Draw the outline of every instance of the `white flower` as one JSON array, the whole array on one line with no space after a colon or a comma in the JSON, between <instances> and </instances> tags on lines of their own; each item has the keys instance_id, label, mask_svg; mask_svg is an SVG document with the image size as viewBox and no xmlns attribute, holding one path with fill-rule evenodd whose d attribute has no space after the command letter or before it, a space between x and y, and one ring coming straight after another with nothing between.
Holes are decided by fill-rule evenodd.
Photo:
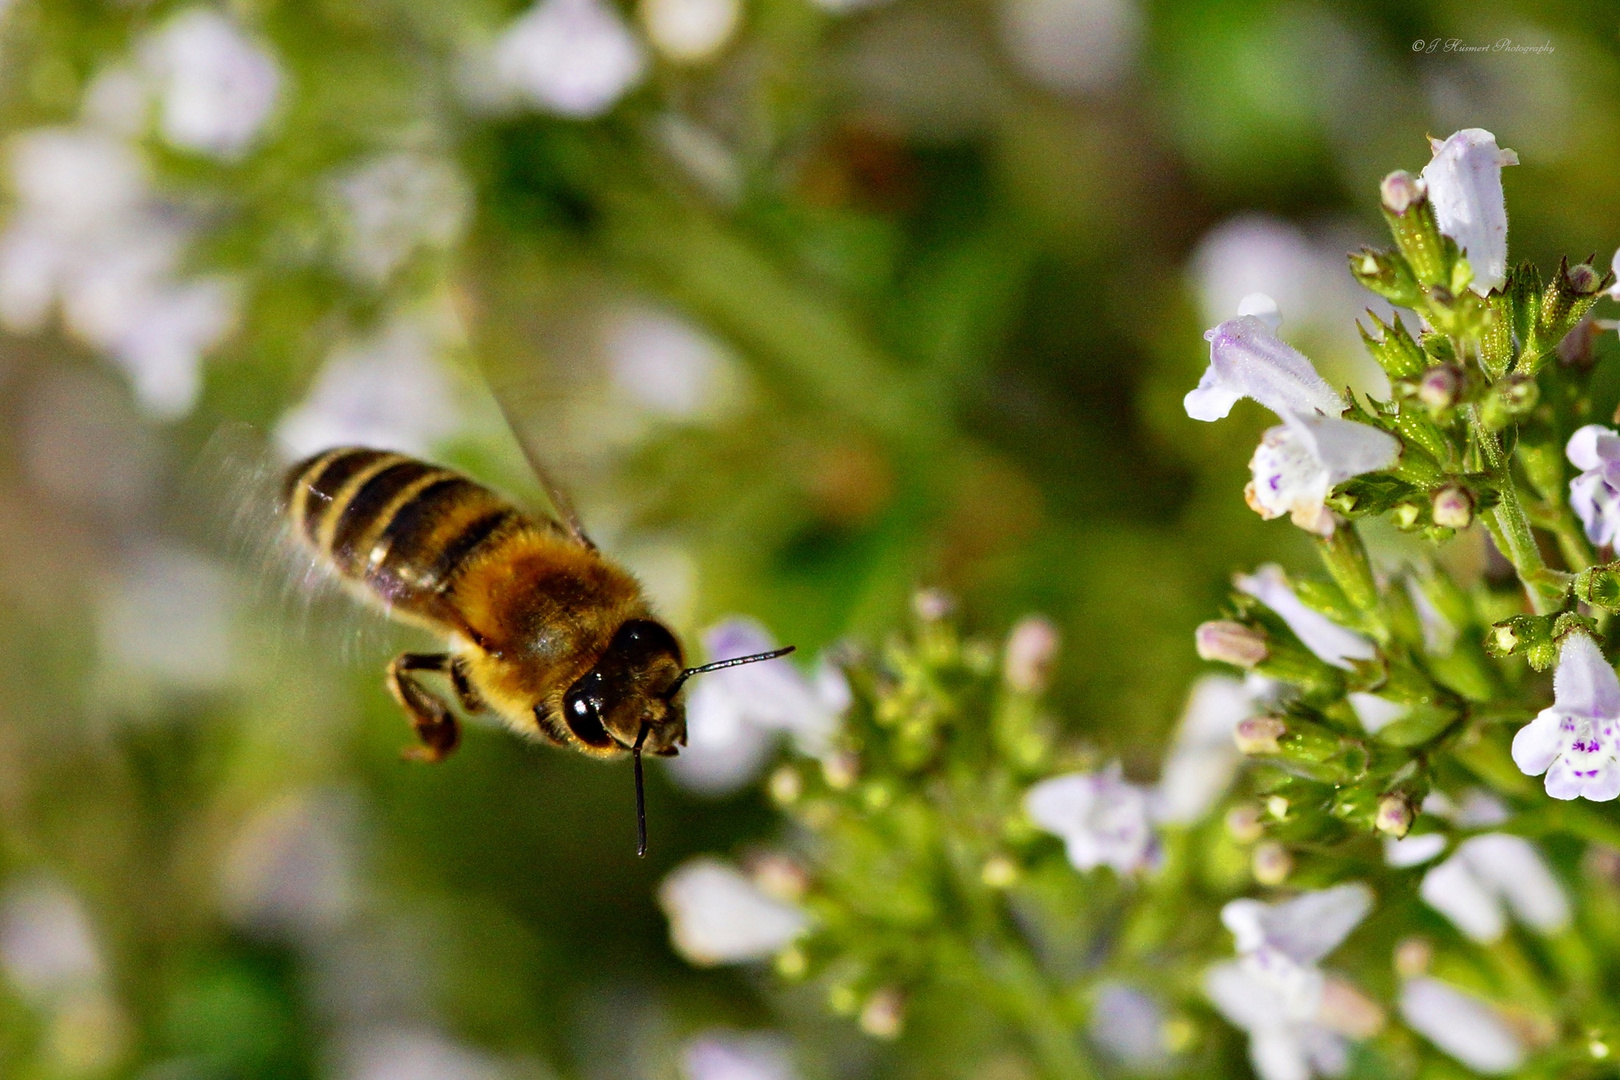
<instances>
[{"instance_id":1,"label":"white flower","mask_svg":"<svg viewBox=\"0 0 1620 1080\"><path fill-rule=\"evenodd\" d=\"M681 1053L680 1059L682 1080L794 1080L797 1075L787 1041L782 1036L767 1032L740 1033L721 1030L704 1032L686 1044Z\"/></svg>"},{"instance_id":2,"label":"white flower","mask_svg":"<svg viewBox=\"0 0 1620 1080\"><path fill-rule=\"evenodd\" d=\"M109 680L121 686L148 681L191 690L215 689L229 682L232 672L235 646L233 621L235 593L223 567L207 557L176 544L156 544L134 551L98 602L98 632L101 660L109 667Z\"/></svg>"},{"instance_id":3,"label":"white flower","mask_svg":"<svg viewBox=\"0 0 1620 1080\"><path fill-rule=\"evenodd\" d=\"M1000 37L1012 59L1034 82L1060 93L1096 92L1111 87L1129 72L1140 37L1144 20L1135 0L1003 0L1000 9Z\"/></svg>"},{"instance_id":4,"label":"white flower","mask_svg":"<svg viewBox=\"0 0 1620 1080\"><path fill-rule=\"evenodd\" d=\"M1246 503L1267 521L1287 513L1299 528L1330 537L1335 527L1334 517L1324 504L1332 489L1350 478L1389 467L1400 457L1400 442L1387 433L1369 425L1327 416L1299 417L1283 411L1283 424L1267 429L1250 462L1252 479L1245 489Z\"/></svg>"},{"instance_id":5,"label":"white flower","mask_svg":"<svg viewBox=\"0 0 1620 1080\"><path fill-rule=\"evenodd\" d=\"M1425 649L1433 656L1446 656L1452 652L1460 634L1458 628L1450 622L1433 602L1417 577L1408 577L1405 582L1407 593L1419 618Z\"/></svg>"},{"instance_id":6,"label":"white flower","mask_svg":"<svg viewBox=\"0 0 1620 1080\"><path fill-rule=\"evenodd\" d=\"M255 810L240 827L227 849L220 874L222 907L231 923L246 930L315 939L340 927L356 911L358 895L354 812L347 799L336 792L291 792Z\"/></svg>"},{"instance_id":7,"label":"white flower","mask_svg":"<svg viewBox=\"0 0 1620 1080\"><path fill-rule=\"evenodd\" d=\"M56 882L44 879L32 879L13 884L0 901L0 966L18 992L33 1003L44 1004L97 984L105 974L90 923L77 896Z\"/></svg>"},{"instance_id":8,"label":"white flower","mask_svg":"<svg viewBox=\"0 0 1620 1080\"><path fill-rule=\"evenodd\" d=\"M304 401L284 415L275 432L289 458L299 458L337 445L363 445L420 455L456 430L461 418L452 384L437 360L432 329L416 319L401 317L388 324L376 337L336 349L325 363Z\"/></svg>"},{"instance_id":9,"label":"white flower","mask_svg":"<svg viewBox=\"0 0 1620 1080\"><path fill-rule=\"evenodd\" d=\"M1364 730L1371 734L1376 734L1385 727L1408 714L1410 710L1409 706L1397 703L1370 693L1354 692L1347 695L1347 700Z\"/></svg>"},{"instance_id":10,"label":"white flower","mask_svg":"<svg viewBox=\"0 0 1620 1080\"><path fill-rule=\"evenodd\" d=\"M693 964L704 966L752 961L770 957L806 930L809 919L802 910L765 894L740 872L709 857L688 861L665 878L658 890L658 900L670 921L671 940L676 951Z\"/></svg>"},{"instance_id":11,"label":"white flower","mask_svg":"<svg viewBox=\"0 0 1620 1080\"><path fill-rule=\"evenodd\" d=\"M1522 1065L1525 1055L1524 1048L1497 1011L1481 1000L1436 979L1421 976L1405 980L1399 1002L1400 1013L1408 1025L1446 1053L1476 1072L1495 1075L1513 1072Z\"/></svg>"},{"instance_id":12,"label":"white flower","mask_svg":"<svg viewBox=\"0 0 1620 1080\"><path fill-rule=\"evenodd\" d=\"M1460 130L1444 140L1431 140L1433 159L1421 172L1442 233L1457 242L1475 274L1470 287L1481 296L1504 284L1507 268L1507 219L1500 171L1504 166L1519 164L1515 152L1498 148L1494 134L1482 129L1472 128Z\"/></svg>"},{"instance_id":13,"label":"white flower","mask_svg":"<svg viewBox=\"0 0 1620 1080\"><path fill-rule=\"evenodd\" d=\"M1620 300L1620 249L1618 249L1611 261L1611 270L1614 274L1616 278L1616 283L1610 287L1606 294L1612 299Z\"/></svg>"},{"instance_id":14,"label":"white flower","mask_svg":"<svg viewBox=\"0 0 1620 1080\"><path fill-rule=\"evenodd\" d=\"M1522 838L1505 834L1484 834L1461 842L1453 856L1426 874L1419 890L1424 901L1451 920L1465 935L1481 943L1494 942L1504 934L1508 909L1527 926L1545 935L1566 927L1571 914L1565 892L1534 846Z\"/></svg>"},{"instance_id":15,"label":"white flower","mask_svg":"<svg viewBox=\"0 0 1620 1080\"><path fill-rule=\"evenodd\" d=\"M1151 866L1158 856L1158 841L1149 817L1149 792L1124 781L1117 763L1100 773L1075 773L1048 779L1032 787L1025 795L1024 809L1035 825L1065 840L1068 861L1078 870L1089 871L1100 865L1108 865L1120 874L1130 874Z\"/></svg>"},{"instance_id":16,"label":"white flower","mask_svg":"<svg viewBox=\"0 0 1620 1080\"><path fill-rule=\"evenodd\" d=\"M1581 472L1569 484L1571 507L1583 524L1588 540L1600 546L1613 544L1620 529L1620 438L1610 429L1594 423L1578 429L1571 437L1566 448L1567 457Z\"/></svg>"},{"instance_id":17,"label":"white flower","mask_svg":"<svg viewBox=\"0 0 1620 1080\"><path fill-rule=\"evenodd\" d=\"M1134 1072L1157 1072L1168 1062L1169 1052L1165 1038L1166 1012L1155 998L1137 988L1118 982L1108 981L1099 985L1088 1018L1088 1032L1092 1040L1112 1058Z\"/></svg>"},{"instance_id":18,"label":"white flower","mask_svg":"<svg viewBox=\"0 0 1620 1080\"><path fill-rule=\"evenodd\" d=\"M223 160L239 159L258 136L278 99L281 77L274 58L226 16L209 9L193 8L174 16L139 48L144 66L158 85L161 110L159 125L164 138L172 145Z\"/></svg>"},{"instance_id":19,"label":"white flower","mask_svg":"<svg viewBox=\"0 0 1620 1080\"><path fill-rule=\"evenodd\" d=\"M1242 680L1222 675L1205 675L1193 684L1171 749L1165 761L1154 797L1155 819L1169 824L1189 824L1202 818L1227 789L1242 759L1232 737L1238 723L1256 714L1260 696L1256 684L1265 684L1263 679Z\"/></svg>"},{"instance_id":20,"label":"white flower","mask_svg":"<svg viewBox=\"0 0 1620 1080\"><path fill-rule=\"evenodd\" d=\"M1239 399L1249 397L1280 415L1290 413L1309 416L1317 412L1338 418L1346 408L1344 401L1316 371L1310 360L1276 336L1273 326L1256 314L1245 314L1222 323L1205 333L1205 339L1211 343L1211 361L1197 388L1185 395L1184 404L1190 418L1211 422L1225 417Z\"/></svg>"},{"instance_id":21,"label":"white flower","mask_svg":"<svg viewBox=\"0 0 1620 1080\"><path fill-rule=\"evenodd\" d=\"M1585 634L1571 634L1563 643L1554 681L1555 701L1515 735L1511 750L1516 765L1527 775L1546 773L1545 788L1549 796L1563 801L1582 797L1595 801L1610 801L1620 795L1620 763L1615 759L1620 750L1620 682L1595 642Z\"/></svg>"},{"instance_id":22,"label":"white flower","mask_svg":"<svg viewBox=\"0 0 1620 1080\"><path fill-rule=\"evenodd\" d=\"M1362 636L1344 628L1301 602L1290 587L1282 569L1275 564L1264 564L1251 575L1239 575L1234 578L1234 586L1240 591L1256 598L1283 620L1309 650L1327 663L1346 669L1351 667L1350 660L1372 660L1376 654L1373 644Z\"/></svg>"},{"instance_id":23,"label":"white flower","mask_svg":"<svg viewBox=\"0 0 1620 1080\"><path fill-rule=\"evenodd\" d=\"M740 20L741 0L641 0L639 14L648 36L656 47L671 60L688 63L703 62L718 53L732 37Z\"/></svg>"},{"instance_id":24,"label":"white flower","mask_svg":"<svg viewBox=\"0 0 1620 1080\"><path fill-rule=\"evenodd\" d=\"M1250 1057L1261 1080L1306 1080L1316 1073L1336 1075L1344 1070L1348 1059L1344 1036L1365 1037L1376 1030L1382 1019L1379 1011L1345 983L1327 977L1316 965L1341 943L1370 910L1373 895L1363 884L1349 883L1270 905L1247 899L1232 901L1222 909L1222 922L1233 932L1239 960L1214 966L1206 974L1205 991L1223 1015L1250 1034Z\"/></svg>"},{"instance_id":25,"label":"white flower","mask_svg":"<svg viewBox=\"0 0 1620 1080\"><path fill-rule=\"evenodd\" d=\"M813 677L806 678L791 661L783 659L729 668L695 677L687 704L688 742L680 755L665 762L675 780L688 789L714 796L731 792L753 780L781 734L788 734L803 753L824 753L850 700L850 690L840 671L824 658ZM762 626L753 620L735 617L711 628L704 633L705 653L714 661L768 651L776 644Z\"/></svg>"},{"instance_id":26,"label":"white flower","mask_svg":"<svg viewBox=\"0 0 1620 1080\"><path fill-rule=\"evenodd\" d=\"M1433 833L1413 834L1402 838L1386 837L1384 841L1384 852L1386 864L1395 868L1407 868L1428 862L1442 853L1448 844L1445 833Z\"/></svg>"},{"instance_id":27,"label":"white flower","mask_svg":"<svg viewBox=\"0 0 1620 1080\"><path fill-rule=\"evenodd\" d=\"M412 152L399 152L375 158L337 178L332 187L340 211L345 244L342 253L345 266L359 280L375 284L383 283L419 249L448 249L458 240L470 207L470 196L466 182L449 162Z\"/></svg>"},{"instance_id":28,"label":"white flower","mask_svg":"<svg viewBox=\"0 0 1620 1080\"><path fill-rule=\"evenodd\" d=\"M337 1075L342 1080L504 1080L511 1074L498 1061L435 1030L419 1027L387 1026L364 1030L343 1038Z\"/></svg>"},{"instance_id":29,"label":"white flower","mask_svg":"<svg viewBox=\"0 0 1620 1080\"><path fill-rule=\"evenodd\" d=\"M635 307L615 313L603 326L603 347L613 387L646 413L678 421L699 420L721 412L738 373L736 360L723 344L686 319L666 311L645 307Z\"/></svg>"},{"instance_id":30,"label":"white flower","mask_svg":"<svg viewBox=\"0 0 1620 1080\"><path fill-rule=\"evenodd\" d=\"M643 48L615 12L601 0L542 0L508 27L496 43L493 58L496 79L503 87L526 97L541 109L575 119L592 119L609 111L644 75L647 64Z\"/></svg>"}]
</instances>

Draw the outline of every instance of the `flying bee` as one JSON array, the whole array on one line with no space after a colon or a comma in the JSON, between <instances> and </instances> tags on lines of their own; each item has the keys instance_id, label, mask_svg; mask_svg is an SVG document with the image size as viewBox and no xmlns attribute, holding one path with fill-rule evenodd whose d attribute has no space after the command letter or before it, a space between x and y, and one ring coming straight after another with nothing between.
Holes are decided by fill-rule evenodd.
<instances>
[{"instance_id":1,"label":"flying bee","mask_svg":"<svg viewBox=\"0 0 1620 1080\"><path fill-rule=\"evenodd\" d=\"M387 667L387 686L406 714L419 741L404 754L421 761L440 762L458 746L460 726L446 699L426 678L442 675L467 714L494 712L512 731L607 759L628 753L633 758L639 855L646 849L642 753L672 756L687 742L682 687L693 675L787 655L793 647L688 668L676 636L654 614L636 578L604 556L587 536L570 505L526 446L524 451L550 496L556 515L529 515L459 472L391 452L357 447L332 448L292 467L284 479L282 509L291 532L326 570L397 620L421 626L447 639L446 652L400 654Z\"/></svg>"}]
</instances>

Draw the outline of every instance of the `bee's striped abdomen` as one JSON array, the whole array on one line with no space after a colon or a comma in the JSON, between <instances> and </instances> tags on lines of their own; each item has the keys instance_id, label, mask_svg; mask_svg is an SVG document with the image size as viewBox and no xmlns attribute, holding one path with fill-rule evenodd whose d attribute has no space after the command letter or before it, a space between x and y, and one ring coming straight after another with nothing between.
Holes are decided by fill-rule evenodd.
<instances>
[{"instance_id":1,"label":"bee's striped abdomen","mask_svg":"<svg viewBox=\"0 0 1620 1080\"><path fill-rule=\"evenodd\" d=\"M396 453L359 448L341 448L325 452L291 469L286 484L285 507L295 533L340 577L366 587L384 606L440 622L456 622L443 599L446 589L472 554L524 519L505 500L453 470L433 466Z\"/></svg>"}]
</instances>

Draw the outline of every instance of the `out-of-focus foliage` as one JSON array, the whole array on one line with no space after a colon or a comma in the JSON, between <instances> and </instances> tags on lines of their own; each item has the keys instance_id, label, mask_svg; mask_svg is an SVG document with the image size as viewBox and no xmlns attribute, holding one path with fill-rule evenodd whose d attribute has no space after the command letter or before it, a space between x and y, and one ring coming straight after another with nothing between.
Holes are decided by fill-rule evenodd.
<instances>
[{"instance_id":1,"label":"out-of-focus foliage","mask_svg":"<svg viewBox=\"0 0 1620 1080\"><path fill-rule=\"evenodd\" d=\"M1422 159L1424 134L1482 125L1523 158L1508 175L1514 259L1578 258L1620 237L1620 40L1601 5L1050 0L745 1L646 0L613 16L584 1L390 0L208 5L12 0L0 23L0 114L8 182L0 286L0 1072L9 1076L450 1078L718 1075L716 1061L814 1076L1027 1076L1033 1067L963 995L958 1039L947 1015L882 1042L825 1013L820 995L766 992L752 973L693 971L670 952L655 885L690 854L773 840L777 820L756 792L704 799L650 771L650 856L634 860L629 774L477 727L443 767L413 767L396 756L409 734L380 680L389 651L417 639L326 600L282 599L285 575L251 539L268 525L218 469L221 427L245 421L291 454L345 439L388 443L454 463L520 498L537 496L489 390L493 385L548 451L602 545L637 571L687 641L723 614L747 611L811 656L845 638L877 642L923 584L958 596L965 623L991 631L1034 609L1054 620L1065 645L1047 702L1064 737L1150 781L1197 665L1190 635L1227 592L1229 566L1311 558L1298 530L1260 522L1235 498L1264 413L1245 404L1222 426L1188 422L1180 401L1207 361L1199 336L1250 292L1268 292L1331 383L1384 390L1349 328L1371 298L1344 276L1344 252L1385 234L1365 195L1387 170ZM1612 338L1603 340L1592 391L1606 412L1616 398ZM1551 44L1546 52L1451 52L1447 42ZM1242 1075L1231 1035L1210 1037L1207 1059ZM244 478L260 466L234 451L225 472Z\"/></svg>"}]
</instances>

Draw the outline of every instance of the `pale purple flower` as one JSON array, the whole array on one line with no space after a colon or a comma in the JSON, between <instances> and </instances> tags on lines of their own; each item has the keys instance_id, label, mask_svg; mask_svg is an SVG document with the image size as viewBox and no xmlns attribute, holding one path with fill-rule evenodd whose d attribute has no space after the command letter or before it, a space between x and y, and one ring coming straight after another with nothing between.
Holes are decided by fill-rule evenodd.
<instances>
[{"instance_id":1,"label":"pale purple flower","mask_svg":"<svg viewBox=\"0 0 1620 1080\"><path fill-rule=\"evenodd\" d=\"M1145 22L1136 0L1003 0L1000 6L1000 37L1013 62L1033 81L1059 93L1085 93L1105 90L1129 73Z\"/></svg>"},{"instance_id":2,"label":"pale purple flower","mask_svg":"<svg viewBox=\"0 0 1620 1080\"><path fill-rule=\"evenodd\" d=\"M1193 684L1172 746L1166 758L1154 796L1153 812L1158 821L1169 824L1189 824L1202 818L1227 789L1242 759L1232 736L1238 723L1258 713L1267 690L1266 680L1256 675L1244 680L1222 675L1205 675Z\"/></svg>"},{"instance_id":3,"label":"pale purple flower","mask_svg":"<svg viewBox=\"0 0 1620 1080\"><path fill-rule=\"evenodd\" d=\"M342 793L327 791L294 791L277 798L256 809L243 822L229 844L220 871L221 900L225 917L236 926L254 933L288 936L301 941L321 938L342 927L358 908L359 881L357 825L352 800Z\"/></svg>"},{"instance_id":4,"label":"pale purple flower","mask_svg":"<svg viewBox=\"0 0 1620 1080\"><path fill-rule=\"evenodd\" d=\"M1620 682L1595 641L1579 632L1564 639L1554 680L1555 701L1515 735L1512 746L1513 761L1527 776L1546 773L1545 788L1549 796L1563 801L1582 797L1595 801L1610 801L1620 795L1620 697Z\"/></svg>"},{"instance_id":5,"label":"pale purple flower","mask_svg":"<svg viewBox=\"0 0 1620 1080\"><path fill-rule=\"evenodd\" d=\"M157 84L161 111L158 125L165 140L174 146L226 161L241 157L258 137L278 98L282 76L273 57L227 16L206 8L191 8L172 17L161 29L141 43L140 52L144 67Z\"/></svg>"},{"instance_id":6,"label":"pale purple flower","mask_svg":"<svg viewBox=\"0 0 1620 1080\"><path fill-rule=\"evenodd\" d=\"M1279 616L1310 651L1325 662L1349 670L1353 660L1373 660L1377 650L1369 640L1339 625L1300 601L1290 586L1282 569L1277 564L1264 564L1251 575L1236 575L1233 583L1239 591L1254 597Z\"/></svg>"},{"instance_id":7,"label":"pale purple flower","mask_svg":"<svg viewBox=\"0 0 1620 1080\"><path fill-rule=\"evenodd\" d=\"M713 1030L701 1034L686 1044L680 1055L682 1080L795 1080L798 1074L794 1067L789 1044L783 1036L770 1032L739 1032Z\"/></svg>"},{"instance_id":8,"label":"pale purple flower","mask_svg":"<svg viewBox=\"0 0 1620 1080\"><path fill-rule=\"evenodd\" d=\"M1505 931L1508 911L1537 933L1552 934L1569 924L1570 910L1566 893L1540 854L1526 839L1496 832L1463 840L1452 857L1426 873L1419 891L1424 901L1447 917L1465 936L1482 943L1495 942Z\"/></svg>"},{"instance_id":9,"label":"pale purple flower","mask_svg":"<svg viewBox=\"0 0 1620 1080\"><path fill-rule=\"evenodd\" d=\"M1281 989L1271 981L1255 974L1241 961L1228 961L1214 965L1205 973L1204 993L1227 1020L1249 1034L1249 1058L1259 1080L1308 1080L1315 1075L1338 1076L1346 1070L1349 1058L1346 1039L1317 1020L1321 995L1303 997Z\"/></svg>"},{"instance_id":10,"label":"pale purple flower","mask_svg":"<svg viewBox=\"0 0 1620 1080\"><path fill-rule=\"evenodd\" d=\"M1582 426L1573 434L1566 447L1567 458L1581 471L1569 484L1571 507L1583 524L1588 540L1600 546L1613 544L1620 529L1620 438L1609 428L1596 424Z\"/></svg>"},{"instance_id":11,"label":"pale purple flower","mask_svg":"<svg viewBox=\"0 0 1620 1080\"><path fill-rule=\"evenodd\" d=\"M851 699L848 685L838 668L824 657L811 676L805 676L791 660L785 658L726 669L695 677L687 694L688 743L679 755L665 762L673 778L684 787L707 795L728 794L754 779L782 735L788 735L802 753L824 754ZM733 617L704 632L705 654L713 661L768 651L776 647L773 637L755 620Z\"/></svg>"},{"instance_id":12,"label":"pale purple flower","mask_svg":"<svg viewBox=\"0 0 1620 1080\"><path fill-rule=\"evenodd\" d=\"M1338 418L1347 407L1341 397L1316 371L1309 359L1276 336L1275 325L1255 314L1245 314L1222 323L1205 333L1205 339L1211 343L1210 363L1197 388L1185 395L1184 406L1190 418L1209 422L1226 417L1237 400L1248 397L1280 415L1287 413L1309 416L1318 413Z\"/></svg>"},{"instance_id":13,"label":"pale purple flower","mask_svg":"<svg viewBox=\"0 0 1620 1080\"><path fill-rule=\"evenodd\" d=\"M1282 411L1283 424L1267 429L1250 462L1252 479L1245 489L1245 502L1263 518L1269 520L1287 514L1298 528L1330 537L1337 523L1324 502L1334 487L1355 476L1386 468L1397 462L1401 447L1397 439L1375 427L1330 416L1299 416Z\"/></svg>"},{"instance_id":14,"label":"pale purple flower","mask_svg":"<svg viewBox=\"0 0 1620 1080\"><path fill-rule=\"evenodd\" d=\"M511 1074L498 1060L479 1050L459 1042L429 1027L388 1025L362 1029L343 1038L337 1064L338 1080L503 1080Z\"/></svg>"},{"instance_id":15,"label":"pale purple flower","mask_svg":"<svg viewBox=\"0 0 1620 1080\"><path fill-rule=\"evenodd\" d=\"M1493 1075L1514 1072L1524 1063L1525 1051L1518 1038L1496 1010L1480 999L1434 978L1420 976L1406 980L1402 988L1399 1006L1402 1017L1410 1027L1443 1051L1475 1072Z\"/></svg>"},{"instance_id":16,"label":"pale purple flower","mask_svg":"<svg viewBox=\"0 0 1620 1080\"><path fill-rule=\"evenodd\" d=\"M332 185L343 242L341 261L352 276L371 285L385 283L417 250L448 250L460 236L472 202L466 181L451 164L439 158L413 152L397 152L370 159L338 177Z\"/></svg>"},{"instance_id":17,"label":"pale purple flower","mask_svg":"<svg viewBox=\"0 0 1620 1080\"><path fill-rule=\"evenodd\" d=\"M1448 842L1445 834L1440 832L1413 834L1399 838L1391 836L1384 839L1384 852L1386 864L1394 868L1407 868L1423 864L1435 858L1445 850Z\"/></svg>"},{"instance_id":18,"label":"pale purple flower","mask_svg":"<svg viewBox=\"0 0 1620 1080\"><path fill-rule=\"evenodd\" d=\"M1031 788L1024 797L1025 812L1038 827L1064 839L1069 862L1078 870L1088 871L1105 864L1121 874L1131 874L1153 866L1158 857L1158 840L1149 816L1149 792L1123 780L1117 763L1100 773L1073 773L1045 780Z\"/></svg>"},{"instance_id":19,"label":"pale purple flower","mask_svg":"<svg viewBox=\"0 0 1620 1080\"><path fill-rule=\"evenodd\" d=\"M1515 152L1498 148L1494 134L1477 127L1458 131L1444 140L1431 140L1433 159L1421 172L1442 233L1454 240L1467 258L1474 275L1471 288L1481 296L1504 284L1507 268L1507 218L1501 176L1503 166L1519 164Z\"/></svg>"},{"instance_id":20,"label":"pale purple flower","mask_svg":"<svg viewBox=\"0 0 1620 1080\"><path fill-rule=\"evenodd\" d=\"M658 900L670 922L671 941L676 951L693 964L705 966L761 960L772 956L809 928L809 919L801 909L767 894L739 871L710 857L688 861L665 878L658 890Z\"/></svg>"},{"instance_id":21,"label":"pale purple flower","mask_svg":"<svg viewBox=\"0 0 1620 1080\"><path fill-rule=\"evenodd\" d=\"M644 49L612 8L601 0L542 0L512 23L497 40L493 56L496 81L504 88L525 97L541 109L571 118L592 119L608 112L644 75L648 64Z\"/></svg>"},{"instance_id":22,"label":"pale purple flower","mask_svg":"<svg viewBox=\"0 0 1620 1080\"><path fill-rule=\"evenodd\" d=\"M1159 1072L1169 1063L1169 1051L1165 1040L1166 1011L1158 1000L1140 989L1120 982L1108 981L1097 986L1087 1025L1090 1039L1110 1057L1133 1072Z\"/></svg>"},{"instance_id":23,"label":"pale purple flower","mask_svg":"<svg viewBox=\"0 0 1620 1080\"><path fill-rule=\"evenodd\" d=\"M0 902L0 967L19 994L37 1004L46 1004L98 984L106 973L90 922L77 895L56 881L40 877L18 881L9 887Z\"/></svg>"}]
</instances>

